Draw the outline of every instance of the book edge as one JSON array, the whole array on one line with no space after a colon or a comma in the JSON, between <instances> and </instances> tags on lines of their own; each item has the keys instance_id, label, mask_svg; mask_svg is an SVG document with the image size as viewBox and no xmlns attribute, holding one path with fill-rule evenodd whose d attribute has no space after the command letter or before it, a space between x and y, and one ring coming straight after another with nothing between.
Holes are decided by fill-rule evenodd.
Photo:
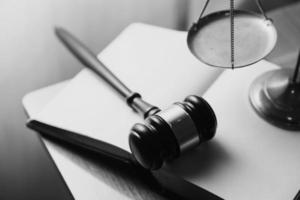
<instances>
[{"instance_id":1,"label":"book edge","mask_svg":"<svg viewBox=\"0 0 300 200\"><path fill-rule=\"evenodd\" d=\"M114 145L105 142L100 140L96 140L92 138L67 130L56 127L40 122L36 120L31 120L29 119L26 124L27 127L38 132L43 136L48 137L52 139L61 141L89 150L93 152L98 153L126 163L134 163L131 153Z\"/></svg>"}]
</instances>

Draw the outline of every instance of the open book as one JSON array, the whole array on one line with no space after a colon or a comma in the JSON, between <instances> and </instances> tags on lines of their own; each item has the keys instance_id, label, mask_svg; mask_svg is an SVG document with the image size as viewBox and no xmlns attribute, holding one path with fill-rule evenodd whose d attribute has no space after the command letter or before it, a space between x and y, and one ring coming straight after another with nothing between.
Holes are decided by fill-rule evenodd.
<instances>
[{"instance_id":1,"label":"open book","mask_svg":"<svg viewBox=\"0 0 300 200\"><path fill-rule=\"evenodd\" d=\"M178 159L169 163L162 169L209 191L225 199L292 199L296 194L300 186L300 134L286 131L273 127L257 116L251 107L248 98L249 88L254 79L266 71L279 68L265 60L247 68L223 72L219 69L206 66L191 55L186 44L186 33L142 24L133 24L123 31L99 56L102 62L106 64L129 88L142 94L143 98L162 109L177 101L181 101L187 96L192 94L203 96L210 104L215 111L218 121L218 128L216 136L209 142L183 155ZM129 108L123 100L102 80L87 69L84 69L70 81L33 92L24 97L23 104L30 117L28 126L38 131L107 155L126 162L131 162L132 157L129 150L128 139L129 129L136 123L143 120Z\"/></svg>"}]
</instances>

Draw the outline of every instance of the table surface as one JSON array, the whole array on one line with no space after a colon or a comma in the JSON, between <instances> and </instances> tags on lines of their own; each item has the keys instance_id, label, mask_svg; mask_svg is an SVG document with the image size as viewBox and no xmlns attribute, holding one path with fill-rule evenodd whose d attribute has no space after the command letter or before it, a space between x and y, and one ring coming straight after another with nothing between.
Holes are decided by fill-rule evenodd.
<instances>
[{"instance_id":1,"label":"table surface","mask_svg":"<svg viewBox=\"0 0 300 200\"><path fill-rule=\"evenodd\" d=\"M99 160L98 155L94 155L65 144L60 144L52 141L52 145L56 145L58 149L62 149L63 152L68 152L73 158L78 160L82 159L89 160L91 166L79 166L88 170L94 170L93 173L103 181L105 187L99 189L99 193L103 192L107 189L112 191L111 195L114 197L116 191L124 196L124 198L143 199L164 199L167 197L160 195L154 187L142 176L136 176L136 169L129 166L125 166L112 160L107 159L105 162ZM65 183L61 179L60 175L57 175L57 170L55 166L50 157L42 152L35 152L33 148L31 153L36 155L34 160L17 160L13 161L15 166L28 162L32 164L39 163L40 169L37 171L33 171L29 168L24 168L21 179L19 176L18 180L24 180L17 183L13 183L8 180L15 175L6 170L5 162L0 164L0 175L1 179L10 184L5 186L0 185L0 200L2 194L8 191L14 192L13 188L17 189L22 187L26 189L32 190L31 185L37 185L37 182L44 186L39 188L40 197L49 197L53 199L72 199L72 196L66 188ZM278 30L279 36L278 44L274 52L267 58L272 62L279 64L285 67L293 67L296 58L297 50L300 46L300 15L300 3L282 8L281 8L270 13L269 16L273 19ZM13 146L8 142L4 143L5 139L0 141L0 154L9 151ZM39 138L34 136L34 133L24 129L34 142L39 144L43 149L44 147ZM47 176L52 177L50 182L43 182L43 177L39 180L29 178L33 175L40 177ZM10 154L10 158L6 157L7 160L13 160L14 155ZM25 138L18 135L18 139L29 140ZM18 148L29 148L23 145ZM40 163L41 160L46 161L45 163ZM5 158L5 154L0 156ZM27 197L32 197L32 194ZM21 197L26 199L26 196ZM22 117L25 119L25 115ZM9 136L3 136L9 138Z\"/></svg>"}]
</instances>

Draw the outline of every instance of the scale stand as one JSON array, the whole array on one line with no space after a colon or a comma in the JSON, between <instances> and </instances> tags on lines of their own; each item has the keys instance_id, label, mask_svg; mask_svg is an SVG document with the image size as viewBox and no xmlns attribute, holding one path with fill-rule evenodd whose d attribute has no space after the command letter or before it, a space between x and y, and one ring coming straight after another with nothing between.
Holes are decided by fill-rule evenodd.
<instances>
[{"instance_id":1,"label":"scale stand","mask_svg":"<svg viewBox=\"0 0 300 200\"><path fill-rule=\"evenodd\" d=\"M256 79L251 86L249 96L251 104L254 109L262 118L276 126L284 129L293 130L300 130L300 78L299 74L300 60L300 49L299 51L298 60L294 72L290 69L281 69L267 72Z\"/></svg>"}]
</instances>

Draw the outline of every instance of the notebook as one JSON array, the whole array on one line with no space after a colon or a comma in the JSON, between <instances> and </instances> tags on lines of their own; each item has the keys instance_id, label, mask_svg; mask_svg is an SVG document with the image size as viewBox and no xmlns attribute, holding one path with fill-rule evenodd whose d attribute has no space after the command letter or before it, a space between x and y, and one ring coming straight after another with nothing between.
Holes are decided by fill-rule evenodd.
<instances>
[{"instance_id":1,"label":"notebook","mask_svg":"<svg viewBox=\"0 0 300 200\"><path fill-rule=\"evenodd\" d=\"M210 103L216 113L218 121L218 129L215 138L211 141L167 164L162 170L173 174L195 185L212 192L225 199L292 199L299 189L300 181L300 134L279 129L270 125L256 115L249 103L248 96L249 87L255 78L267 71L279 68L266 61L262 61L250 67L242 69L225 71L207 66L193 57L186 46L186 32L175 31L143 24L133 24L126 29L103 51L99 54L99 58L123 81L133 90L141 93L144 99L159 107L164 108L177 101L181 101L187 96L191 94L202 96ZM128 137L129 131L133 124L142 121L106 83L87 69L83 69L80 73L68 82L30 93L24 97L23 104L30 117L28 123L31 128L71 142L126 162L132 159L128 144ZM62 133L53 127L66 130Z\"/></svg>"}]
</instances>

